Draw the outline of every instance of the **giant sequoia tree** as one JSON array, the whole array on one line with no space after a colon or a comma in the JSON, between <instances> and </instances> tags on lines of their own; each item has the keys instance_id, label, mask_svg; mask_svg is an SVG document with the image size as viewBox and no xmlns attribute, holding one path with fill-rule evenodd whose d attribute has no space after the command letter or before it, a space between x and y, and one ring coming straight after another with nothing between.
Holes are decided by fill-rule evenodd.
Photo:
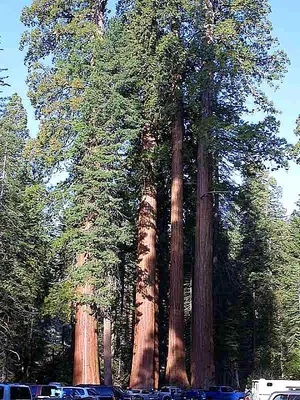
<instances>
[{"instance_id":1,"label":"giant sequoia tree","mask_svg":"<svg viewBox=\"0 0 300 400\"><path fill-rule=\"evenodd\" d=\"M142 92L141 116L145 122L141 130L139 144L142 174L140 175L141 189L141 198L139 208L137 232L137 274L135 308L135 324L132 368L130 380L130 387L144 387L149 388L158 387L158 368L156 318L157 289L156 284L156 255L157 191L155 158L158 136L158 123L155 109L157 96L156 83L157 76L154 67L157 57L156 49L158 44L159 34L161 29L158 23L159 5L146 1L136 1L133 9L128 14L130 25L127 33L132 42L128 49L134 56L134 66Z\"/></svg>"},{"instance_id":2,"label":"giant sequoia tree","mask_svg":"<svg viewBox=\"0 0 300 400\"><path fill-rule=\"evenodd\" d=\"M30 7L25 7L23 11L22 20L29 29L23 36L22 46L27 46L27 53L26 60L30 70L29 80L31 100L36 109L36 115L41 121L39 135L34 145L35 149L35 156L48 171L67 163L73 167L81 156L76 144L82 130L78 126L82 120L82 114L80 108L87 83L94 61L93 46L95 41L103 32L106 1L89 2L75 1L66 4L59 1L49 4L42 1L34 1ZM94 217L92 210L85 210L81 220L73 221L73 226L77 227L77 238L72 241L73 258L71 263L82 271L78 273L80 277L77 284L74 278L72 284L76 289L79 299L76 309L74 368L74 383L80 383L84 382L99 383L97 328L97 322L95 318L95 311L91 307L93 292L92 277L85 266L93 260L93 249L90 243L86 243L85 239L93 229ZM85 144L86 148L83 157L92 152L95 145L89 138ZM87 197L85 201L92 204L94 200L93 196L86 193ZM77 193L77 204L80 204L80 197ZM47 62L42 61L48 56ZM49 66L49 57L51 61Z\"/></svg>"},{"instance_id":3,"label":"giant sequoia tree","mask_svg":"<svg viewBox=\"0 0 300 400\"><path fill-rule=\"evenodd\" d=\"M202 24L199 28L199 33L194 39L196 46L202 45L195 54L195 72L188 78L193 88L198 75L198 95L201 100L201 109L200 114L193 104L198 97L191 97L191 104L194 115L194 133L198 136L197 174L197 199L195 265L193 279L193 294L192 361L191 366L192 384L197 387L209 384L214 378L212 330L213 319L212 306L212 246L213 208L214 192L218 192L218 188L228 180L221 175L231 166L239 168L251 159L259 163L264 159L273 159L280 164L282 160L281 156L285 143L276 138L276 123L271 115L274 111L259 88L263 81L271 82L281 77L285 69L285 61L284 54L276 49L276 42L271 35L270 24L267 18L269 6L266 1L254 3L249 1L235 2L225 5L221 1L213 2L209 0L203 3L198 17ZM269 114L263 122L257 125L249 126L241 120L242 113L246 112L245 102L248 96L253 96L255 105ZM273 141L277 143L276 150L263 153L260 148ZM243 143L241 142L244 132L248 132ZM258 139L261 125L264 131ZM213 176L217 177L215 184Z\"/></svg>"}]
</instances>

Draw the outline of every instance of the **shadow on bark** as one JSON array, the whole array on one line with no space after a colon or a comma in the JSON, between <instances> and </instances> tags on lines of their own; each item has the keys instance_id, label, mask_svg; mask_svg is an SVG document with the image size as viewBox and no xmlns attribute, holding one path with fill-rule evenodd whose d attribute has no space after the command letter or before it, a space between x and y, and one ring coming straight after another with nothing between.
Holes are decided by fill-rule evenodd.
<instances>
[{"instance_id":1,"label":"shadow on bark","mask_svg":"<svg viewBox=\"0 0 300 400\"><path fill-rule=\"evenodd\" d=\"M143 197L139 211L138 232L138 249L137 272L136 298L135 309L135 330L132 369L130 382L130 386L136 388L141 387L148 388L152 388L158 384L158 356L157 351L158 343L156 339L157 332L156 317L157 308L156 305L157 292L156 275L156 229L156 191L151 185L144 189Z\"/></svg>"},{"instance_id":2,"label":"shadow on bark","mask_svg":"<svg viewBox=\"0 0 300 400\"><path fill-rule=\"evenodd\" d=\"M149 362L153 362L153 356L154 356L152 343L154 342L154 334L144 338L144 347L142 352L140 352L140 356L136 365L136 369L134 374L131 378L130 387L133 388L141 388L150 389L154 388L154 375L153 371L149 371Z\"/></svg>"}]
</instances>

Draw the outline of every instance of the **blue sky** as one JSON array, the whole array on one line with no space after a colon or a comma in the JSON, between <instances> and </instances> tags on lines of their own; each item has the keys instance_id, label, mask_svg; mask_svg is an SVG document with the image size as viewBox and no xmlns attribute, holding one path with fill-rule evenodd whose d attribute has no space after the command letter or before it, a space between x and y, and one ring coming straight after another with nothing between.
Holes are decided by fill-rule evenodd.
<instances>
[{"instance_id":1,"label":"blue sky","mask_svg":"<svg viewBox=\"0 0 300 400\"><path fill-rule=\"evenodd\" d=\"M282 113L279 118L281 121L281 135L287 138L291 142L295 142L296 138L293 132L295 125L296 118L300 113L300 103L298 100L300 96L300 48L299 44L300 40L300 0L269 0L273 10L271 18L274 26L274 33L279 39L281 43L281 47L286 51L291 61L288 73L283 83L278 91L274 93L270 92L270 97L275 103L277 107ZM34 118L34 114L26 95L27 91L26 82L25 83L27 71L24 65L24 55L19 50L19 42L23 27L19 20L21 11L24 6L30 4L32 0L0 0L0 24L1 48L5 49L0 54L0 68L8 68L9 82L11 86L4 91L6 95L17 92L22 96L26 109L27 107L29 118L28 124L32 135L36 134L38 129L38 125ZM294 205L298 198L300 191L300 166L291 164L289 171L281 170L273 173L279 184L283 189L283 203L289 215L294 208ZM110 5L114 4L114 0L110 0Z\"/></svg>"}]
</instances>

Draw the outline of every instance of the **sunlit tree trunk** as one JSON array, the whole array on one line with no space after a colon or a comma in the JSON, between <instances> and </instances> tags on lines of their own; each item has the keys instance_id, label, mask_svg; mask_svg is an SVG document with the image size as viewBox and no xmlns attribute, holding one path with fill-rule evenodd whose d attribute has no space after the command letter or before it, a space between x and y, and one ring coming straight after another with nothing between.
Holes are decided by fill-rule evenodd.
<instances>
[{"instance_id":1,"label":"sunlit tree trunk","mask_svg":"<svg viewBox=\"0 0 300 400\"><path fill-rule=\"evenodd\" d=\"M154 180L152 164L151 159L148 165L149 170L147 176L144 177L144 184L142 198L140 206L138 224L138 249L137 272L135 326L132 368L130 380L130 387L135 388L153 388L155 377L155 336L156 332L155 327L155 291L156 247L156 225L157 209L156 188ZM150 127L146 125L143 135L142 142L143 150L149 156L153 151L156 145L155 139L151 133Z\"/></svg>"},{"instance_id":2,"label":"sunlit tree trunk","mask_svg":"<svg viewBox=\"0 0 300 400\"><path fill-rule=\"evenodd\" d=\"M159 385L159 272L157 266L156 266L155 287L155 323L154 344L154 382L153 387L154 389L158 389Z\"/></svg>"},{"instance_id":3,"label":"sunlit tree trunk","mask_svg":"<svg viewBox=\"0 0 300 400\"><path fill-rule=\"evenodd\" d=\"M171 246L170 269L170 295L169 318L169 329L168 352L166 375L166 380L171 384L175 384L181 386L188 386L188 380L185 365L184 321L184 304L183 259L183 166L182 162L183 142L184 127L182 106L179 105L172 127L172 175L171 198Z\"/></svg>"},{"instance_id":4,"label":"sunlit tree trunk","mask_svg":"<svg viewBox=\"0 0 300 400\"><path fill-rule=\"evenodd\" d=\"M73 384L80 384L84 383L99 384L100 382L98 355L98 333L97 320L89 304L77 304L76 308L74 342L74 356L73 379ZM86 296L91 295L93 291L93 287L87 283L83 286L77 288L78 291L81 295ZM77 269L83 266L86 260L86 254L80 254L77 258Z\"/></svg>"}]
</instances>

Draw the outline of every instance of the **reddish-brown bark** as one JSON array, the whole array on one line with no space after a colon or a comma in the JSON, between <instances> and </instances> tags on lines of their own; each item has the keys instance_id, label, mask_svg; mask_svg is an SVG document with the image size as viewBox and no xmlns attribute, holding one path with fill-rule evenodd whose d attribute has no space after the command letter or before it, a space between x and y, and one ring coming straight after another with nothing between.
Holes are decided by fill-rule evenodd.
<instances>
[{"instance_id":1,"label":"reddish-brown bark","mask_svg":"<svg viewBox=\"0 0 300 400\"><path fill-rule=\"evenodd\" d=\"M104 363L104 385L111 385L112 383L112 363L111 342L111 322L109 318L104 317L103 324L103 341Z\"/></svg>"},{"instance_id":2,"label":"reddish-brown bark","mask_svg":"<svg viewBox=\"0 0 300 400\"><path fill-rule=\"evenodd\" d=\"M202 115L203 119L203 130L202 135L198 140L197 169L196 225L195 248L195 262L193 274L192 325L192 343L191 366L191 382L193 387L208 387L213 381L214 374L213 321L212 275L212 268L213 246L212 242L213 210L212 183L212 156L209 150L209 128L204 124L208 124L208 118L212 115L211 94L208 90L203 96L202 101L203 111Z\"/></svg>"},{"instance_id":3,"label":"reddish-brown bark","mask_svg":"<svg viewBox=\"0 0 300 400\"><path fill-rule=\"evenodd\" d=\"M156 189L153 176L152 166L149 164L148 176L145 175L143 193L139 211L138 230L138 249L137 272L135 325L132 367L130 382L130 387L135 388L153 388L155 380L155 337L156 333L155 326L155 280L156 258L156 222L157 208ZM151 153L156 145L154 137L151 134L149 125L145 129L142 140L143 151Z\"/></svg>"},{"instance_id":4,"label":"reddish-brown bark","mask_svg":"<svg viewBox=\"0 0 300 400\"><path fill-rule=\"evenodd\" d=\"M153 387L154 389L158 389L159 385L159 335L158 337L159 331L158 333L159 325L159 308L158 304L159 300L159 286L158 269L156 265L155 287L155 323L154 344L154 383Z\"/></svg>"},{"instance_id":5,"label":"reddish-brown bark","mask_svg":"<svg viewBox=\"0 0 300 400\"><path fill-rule=\"evenodd\" d=\"M77 304L76 310L75 323L74 350L73 384L89 383L94 384L100 383L98 356L98 340L97 321L89 305L81 304ZM77 288L78 292L83 295L90 295L93 290L92 285L86 284L83 286ZM77 259L77 267L80 268L84 263L86 258L84 254L80 254Z\"/></svg>"},{"instance_id":6,"label":"reddish-brown bark","mask_svg":"<svg viewBox=\"0 0 300 400\"><path fill-rule=\"evenodd\" d=\"M193 275L192 316L192 343L191 366L191 382L193 387L207 387L213 383L214 379L214 357L213 334L213 307L212 284L213 244L213 202L212 171L213 167L212 158L212 153L210 148L212 135L211 120L213 113L212 107L213 85L212 60L208 59L203 63L204 90L202 96L202 128L199 134L198 140L197 163L197 184L196 209L195 261ZM207 48L208 58L211 52L211 46L214 40L214 4L212 0L204 0L204 23L206 27L204 37L204 44Z\"/></svg>"},{"instance_id":7,"label":"reddish-brown bark","mask_svg":"<svg viewBox=\"0 0 300 400\"><path fill-rule=\"evenodd\" d=\"M172 128L172 175L171 198L171 236L170 279L170 296L169 319L169 332L168 353L166 373L166 379L169 383L184 386L188 386L188 380L185 365L184 321L184 304L183 271L183 168L182 159L183 143L184 125L181 106L177 111Z\"/></svg>"},{"instance_id":8,"label":"reddish-brown bark","mask_svg":"<svg viewBox=\"0 0 300 400\"><path fill-rule=\"evenodd\" d=\"M195 253L195 263L193 277L192 323L192 343L191 366L191 382L193 387L208 387L212 382L214 372L213 357L213 326L212 297L212 224L213 212L212 196L207 192L211 191L211 168L210 157L206 153L205 146L200 142L198 148L197 165L198 163L197 186L196 234Z\"/></svg>"}]
</instances>

